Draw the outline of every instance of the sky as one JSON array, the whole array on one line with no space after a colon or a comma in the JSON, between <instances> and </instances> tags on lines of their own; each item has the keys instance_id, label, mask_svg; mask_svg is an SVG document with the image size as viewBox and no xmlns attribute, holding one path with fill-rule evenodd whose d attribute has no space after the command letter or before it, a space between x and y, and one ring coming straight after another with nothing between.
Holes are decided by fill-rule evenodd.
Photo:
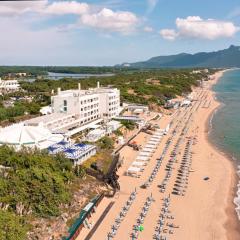
<instances>
[{"instance_id":1,"label":"sky","mask_svg":"<svg viewBox=\"0 0 240 240\"><path fill-rule=\"evenodd\" d=\"M47 0L40 1L0 1L0 65L63 65L86 66L107 66L127 62L143 61L155 56L174 54L185 52L190 53L213 51L226 48L233 44L240 45L240 0L234 0L105 0L65 1Z\"/></svg>"}]
</instances>

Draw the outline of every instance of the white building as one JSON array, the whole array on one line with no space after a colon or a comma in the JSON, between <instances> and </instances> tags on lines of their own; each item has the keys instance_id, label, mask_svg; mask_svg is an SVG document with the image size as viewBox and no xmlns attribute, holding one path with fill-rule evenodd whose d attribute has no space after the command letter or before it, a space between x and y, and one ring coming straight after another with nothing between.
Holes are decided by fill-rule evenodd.
<instances>
[{"instance_id":1,"label":"white building","mask_svg":"<svg viewBox=\"0 0 240 240\"><path fill-rule=\"evenodd\" d=\"M144 112L148 112L149 111L149 107L145 105L135 104L126 104L125 108L129 111L136 112L142 112L140 113Z\"/></svg>"},{"instance_id":2,"label":"white building","mask_svg":"<svg viewBox=\"0 0 240 240\"><path fill-rule=\"evenodd\" d=\"M61 153L65 155L65 157L70 159L73 161L74 165L79 165L81 164L92 156L94 156L96 153L96 146L93 145L80 143L72 144L71 143L66 141L63 141L48 147L48 151L50 154L54 154Z\"/></svg>"},{"instance_id":3,"label":"white building","mask_svg":"<svg viewBox=\"0 0 240 240\"><path fill-rule=\"evenodd\" d=\"M47 115L52 113L52 107L50 106L45 106L40 109L40 113L43 115Z\"/></svg>"},{"instance_id":4,"label":"white building","mask_svg":"<svg viewBox=\"0 0 240 240\"><path fill-rule=\"evenodd\" d=\"M62 91L59 88L56 96L52 96L51 103L51 108L53 113L43 116L31 119L26 121L27 124L33 126L37 126L40 124L45 127L49 129L54 133L61 133L68 137L73 135L84 130L89 129L102 122L108 122L112 118L119 115L120 109L120 91L115 88L103 88L98 85L97 88L86 90L81 90L80 85L78 89L74 90L70 90Z\"/></svg>"},{"instance_id":5,"label":"white building","mask_svg":"<svg viewBox=\"0 0 240 240\"><path fill-rule=\"evenodd\" d=\"M95 129L91 131L87 134L86 139L87 141L92 142L96 142L100 139L104 137L106 134L106 130L102 129Z\"/></svg>"},{"instance_id":6,"label":"white building","mask_svg":"<svg viewBox=\"0 0 240 240\"><path fill-rule=\"evenodd\" d=\"M113 120L107 123L106 124L107 133L110 134L120 128L122 125L119 121L115 121Z\"/></svg>"},{"instance_id":7,"label":"white building","mask_svg":"<svg viewBox=\"0 0 240 240\"><path fill-rule=\"evenodd\" d=\"M18 91L20 88L19 82L16 80L2 80L0 77L0 94L4 94L5 93Z\"/></svg>"},{"instance_id":8,"label":"white building","mask_svg":"<svg viewBox=\"0 0 240 240\"><path fill-rule=\"evenodd\" d=\"M50 130L40 125L38 126L30 126L24 123L18 123L20 124L16 124L3 128L0 129L0 145L6 144L12 146L17 150L18 150L23 146L32 148L37 147L40 149L45 149L54 144L59 142L63 140L63 135L59 134L52 134Z\"/></svg>"},{"instance_id":9,"label":"white building","mask_svg":"<svg viewBox=\"0 0 240 240\"><path fill-rule=\"evenodd\" d=\"M109 120L119 115L120 111L120 91L115 88L104 87L100 87L98 82L97 88L86 90L81 90L80 84L78 90L71 90L61 91L61 89L58 89L58 94L51 99L52 105L53 113L56 114L64 113L70 115L74 115L79 122L79 126L82 126L97 120L101 119L105 119Z\"/></svg>"},{"instance_id":10,"label":"white building","mask_svg":"<svg viewBox=\"0 0 240 240\"><path fill-rule=\"evenodd\" d=\"M186 106L187 107L191 105L191 101L187 99L186 99L182 101L181 106L182 107Z\"/></svg>"}]
</instances>

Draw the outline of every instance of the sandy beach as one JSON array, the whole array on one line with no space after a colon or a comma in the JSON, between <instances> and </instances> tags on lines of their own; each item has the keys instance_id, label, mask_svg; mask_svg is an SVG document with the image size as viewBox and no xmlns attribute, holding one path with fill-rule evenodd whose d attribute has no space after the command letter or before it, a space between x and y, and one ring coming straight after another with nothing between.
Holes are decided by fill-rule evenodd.
<instances>
[{"instance_id":1,"label":"sandy beach","mask_svg":"<svg viewBox=\"0 0 240 240\"><path fill-rule=\"evenodd\" d=\"M96 240L115 239L119 240L132 239L155 239L153 238L159 223L159 217L162 213L164 203L163 199L170 196L170 203L162 232L163 236L171 240L235 240L240 239L239 228L233 202L237 180L235 170L233 165L226 155L213 146L208 140L209 122L213 113L220 105L216 100L212 87L222 75L223 71L214 74L214 79L205 84L203 88L195 88L193 94L194 99L192 107L182 108L171 116L165 115L159 120L152 120L151 123L158 124L161 128L165 128L172 121L170 130L167 135L163 136L161 141L141 175L137 178L125 175L126 171L137 156L138 152L129 147L124 147L120 153L124 160L124 164L118 171L121 190L116 194L114 198L104 198L90 221L93 226L104 212L108 205L112 202L112 207L102 220L90 239L87 236L91 230L84 228L77 240L87 239ZM189 159L191 159L186 179L180 195L172 194L177 182L179 175L179 170L183 165L184 160L184 155L189 142L192 143L190 150L191 153ZM130 195L136 188L136 198L132 203L125 215L119 224L114 238L108 238L108 233L112 231L111 228ZM133 226L137 224L137 220L148 197L155 199L151 203L142 224L144 230L138 233L138 237L134 238L131 234L133 233ZM168 141L171 137L171 142L165 154L160 167L150 185L145 189L140 187L148 179L156 165L158 159L162 154L164 148ZM176 145L179 145L176 155L176 159L172 163L171 175L167 180L164 192L160 192L159 186L165 178L166 174L166 166L168 165ZM144 146L152 136L142 132L133 140Z\"/></svg>"}]
</instances>

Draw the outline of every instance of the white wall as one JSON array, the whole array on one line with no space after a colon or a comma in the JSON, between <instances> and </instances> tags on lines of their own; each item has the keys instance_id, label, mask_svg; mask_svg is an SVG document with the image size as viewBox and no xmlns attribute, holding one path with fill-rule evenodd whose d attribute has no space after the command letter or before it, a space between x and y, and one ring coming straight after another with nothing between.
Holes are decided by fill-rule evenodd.
<instances>
[{"instance_id":1,"label":"white wall","mask_svg":"<svg viewBox=\"0 0 240 240\"><path fill-rule=\"evenodd\" d=\"M71 90L59 92L58 95L52 97L52 106L55 113L63 112L65 109L67 114L75 114L79 115L79 118L83 124L93 121L97 119L105 117L109 119L118 115L120 110L120 92L118 89L100 88L95 89L87 90ZM68 101L67 102L67 108L64 109L64 100Z\"/></svg>"}]
</instances>

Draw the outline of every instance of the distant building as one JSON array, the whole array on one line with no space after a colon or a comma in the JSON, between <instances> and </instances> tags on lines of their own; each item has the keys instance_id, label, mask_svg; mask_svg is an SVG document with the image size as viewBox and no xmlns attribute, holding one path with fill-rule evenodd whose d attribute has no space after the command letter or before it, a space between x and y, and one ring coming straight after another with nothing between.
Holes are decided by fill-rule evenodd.
<instances>
[{"instance_id":1,"label":"distant building","mask_svg":"<svg viewBox=\"0 0 240 240\"><path fill-rule=\"evenodd\" d=\"M27 75L27 73L25 72L19 72L15 74L16 76L21 77L26 77Z\"/></svg>"},{"instance_id":2,"label":"distant building","mask_svg":"<svg viewBox=\"0 0 240 240\"><path fill-rule=\"evenodd\" d=\"M16 80L2 80L0 77L0 95L2 95L6 93L14 92L19 90L20 88L19 82Z\"/></svg>"},{"instance_id":3,"label":"distant building","mask_svg":"<svg viewBox=\"0 0 240 240\"><path fill-rule=\"evenodd\" d=\"M198 70L194 70L190 73L194 74L205 73L207 73L205 74L209 73L209 70L207 69L200 69Z\"/></svg>"},{"instance_id":4,"label":"distant building","mask_svg":"<svg viewBox=\"0 0 240 240\"><path fill-rule=\"evenodd\" d=\"M149 107L145 105L133 104L127 104L125 108L129 111L136 112L137 114L137 112L141 113L143 112L147 112L149 111Z\"/></svg>"}]
</instances>

